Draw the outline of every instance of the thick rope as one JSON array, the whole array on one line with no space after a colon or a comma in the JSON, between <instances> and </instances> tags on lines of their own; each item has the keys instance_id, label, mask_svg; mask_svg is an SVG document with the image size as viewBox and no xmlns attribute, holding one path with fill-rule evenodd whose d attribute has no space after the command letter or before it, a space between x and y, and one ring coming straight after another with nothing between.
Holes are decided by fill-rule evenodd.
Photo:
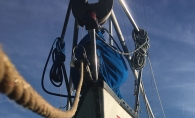
<instances>
[{"instance_id":1,"label":"thick rope","mask_svg":"<svg viewBox=\"0 0 195 118\"><path fill-rule=\"evenodd\" d=\"M32 88L30 84L26 82L22 76L18 73L14 66L4 52L0 49L0 92L5 94L11 99L16 101L16 102L24 107L29 109L38 114L48 118L69 118L73 117L77 109L80 95L81 88L83 81L83 62L81 62L81 75L80 82L78 87L73 105L73 106L70 110L66 111L62 111L56 108L51 105L45 100Z\"/></svg>"}]
</instances>

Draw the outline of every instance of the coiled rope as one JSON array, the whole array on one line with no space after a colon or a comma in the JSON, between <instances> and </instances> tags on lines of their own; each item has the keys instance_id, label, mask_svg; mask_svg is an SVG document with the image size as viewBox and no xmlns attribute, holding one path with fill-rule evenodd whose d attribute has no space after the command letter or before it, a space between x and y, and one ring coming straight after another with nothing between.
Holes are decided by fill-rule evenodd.
<instances>
[{"instance_id":1,"label":"coiled rope","mask_svg":"<svg viewBox=\"0 0 195 118\"><path fill-rule=\"evenodd\" d=\"M119 51L109 44L102 38L96 33L96 36L101 40L113 50L118 53L122 55L128 56L132 54L133 54L131 61L131 64L134 69L139 70L140 70L145 66L147 53L150 46L149 45L149 38L146 31L142 29L141 28L139 32L137 32L134 30L133 29L132 35L135 45L135 50L131 52L127 53L121 51L121 50L112 36L106 28L102 27L101 26L101 30L103 30L107 32L111 38L113 40L120 51Z\"/></svg>"},{"instance_id":2,"label":"coiled rope","mask_svg":"<svg viewBox=\"0 0 195 118\"><path fill-rule=\"evenodd\" d=\"M136 32L135 28L132 32L132 36L135 44L135 50L138 50L134 53L133 54L131 61L132 67L137 70L140 70L145 66L146 62L146 57L148 52L149 46L150 48L149 42L149 38L146 31L142 29L139 29L139 32Z\"/></svg>"},{"instance_id":3,"label":"coiled rope","mask_svg":"<svg viewBox=\"0 0 195 118\"><path fill-rule=\"evenodd\" d=\"M56 108L51 105L45 100L32 88L30 84L26 82L24 78L18 73L14 66L4 52L0 49L0 92L6 94L8 97L24 107L29 109L38 114L48 118L69 118L73 117L77 109L80 95L81 88L83 81L83 62L81 62L81 76L79 84L77 90L73 105L71 109L67 111L62 111Z\"/></svg>"}]
</instances>

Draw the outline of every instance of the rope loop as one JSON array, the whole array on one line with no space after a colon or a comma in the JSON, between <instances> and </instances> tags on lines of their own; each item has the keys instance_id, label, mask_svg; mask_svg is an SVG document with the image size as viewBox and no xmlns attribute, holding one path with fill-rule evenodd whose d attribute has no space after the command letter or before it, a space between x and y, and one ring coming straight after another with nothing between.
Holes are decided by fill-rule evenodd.
<instances>
[{"instance_id":1,"label":"rope loop","mask_svg":"<svg viewBox=\"0 0 195 118\"><path fill-rule=\"evenodd\" d=\"M149 38L146 31L142 29L140 29L138 33L136 30L133 30L132 35L135 45L135 50L138 50L134 53L133 54L131 61L132 67L137 70L139 70L143 68L145 66L147 53L150 46L149 45Z\"/></svg>"},{"instance_id":2,"label":"rope loop","mask_svg":"<svg viewBox=\"0 0 195 118\"><path fill-rule=\"evenodd\" d=\"M66 57L65 54L65 44L63 40L62 42L60 37L56 38L50 50L45 66L43 70L42 79L41 83L43 90L47 93L55 96L68 97L69 97L70 101L73 101L70 99L75 97L73 96L71 96L70 92L70 88L68 82L69 84L67 76L64 62ZM63 81L64 78L66 86L68 94L69 95L66 95L50 92L45 88L44 83L44 78L47 67L49 61L51 56L52 56L53 65L52 66L50 70L50 75L49 73L51 83L56 87L60 87L62 85Z\"/></svg>"},{"instance_id":3,"label":"rope loop","mask_svg":"<svg viewBox=\"0 0 195 118\"><path fill-rule=\"evenodd\" d=\"M53 64L50 71L50 80L52 84L56 87L60 87L62 85L63 79L63 72L62 67L64 63L66 57L65 54L65 43L60 41L60 38L57 38L56 47L53 51L52 54L52 58Z\"/></svg>"}]
</instances>

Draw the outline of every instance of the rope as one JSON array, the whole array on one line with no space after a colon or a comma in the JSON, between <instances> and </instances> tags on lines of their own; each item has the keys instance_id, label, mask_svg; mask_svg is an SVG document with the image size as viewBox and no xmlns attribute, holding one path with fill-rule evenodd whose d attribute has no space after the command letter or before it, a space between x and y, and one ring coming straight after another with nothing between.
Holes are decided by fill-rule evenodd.
<instances>
[{"instance_id":1,"label":"rope","mask_svg":"<svg viewBox=\"0 0 195 118\"><path fill-rule=\"evenodd\" d=\"M64 45L61 45L60 38L57 38L57 43L56 40L53 42L56 42L56 48L53 50L52 54L52 58L53 64L50 71L50 80L52 84L56 87L60 87L62 85L63 79L63 72L64 74L62 67L63 69L64 62L66 57L65 54L65 43L62 44Z\"/></svg>"},{"instance_id":2,"label":"rope","mask_svg":"<svg viewBox=\"0 0 195 118\"><path fill-rule=\"evenodd\" d=\"M154 95L155 91L155 87L154 89L155 86L153 82L153 77L151 73L150 77L151 75L150 82L151 80L151 85L152 91L151 89L152 96L151 94L152 101L151 99L153 106L153 111L155 117L156 115L156 104L155 93Z\"/></svg>"},{"instance_id":3,"label":"rope","mask_svg":"<svg viewBox=\"0 0 195 118\"><path fill-rule=\"evenodd\" d=\"M108 46L113 50L118 53L122 55L127 55L125 56L132 54L133 54L131 61L131 66L132 64L133 69L139 70L143 68L145 66L146 58L149 46L149 38L146 31L142 29L141 28L139 32L137 32L134 30L133 29L132 35L135 45L135 50L132 52L126 53L122 52L120 48L116 45L120 51L119 51L112 46L107 43L106 42L105 40L96 33L96 36L101 40ZM117 44L113 37L111 35L108 31L107 29L102 27L101 29L104 30L109 34L113 41Z\"/></svg>"},{"instance_id":4,"label":"rope","mask_svg":"<svg viewBox=\"0 0 195 118\"><path fill-rule=\"evenodd\" d=\"M24 107L29 109L38 114L48 118L69 118L73 117L77 109L78 105L81 88L83 81L83 62L81 62L81 76L80 81L78 87L73 105L73 106L70 110L66 111L62 111L56 108L55 108L51 105L45 100L32 88L30 84L26 82L22 76L18 73L14 66L10 61L9 59L1 49L0 50L0 92L6 94L8 97Z\"/></svg>"},{"instance_id":5,"label":"rope","mask_svg":"<svg viewBox=\"0 0 195 118\"><path fill-rule=\"evenodd\" d=\"M143 0L143 4L144 12L144 18L146 30L147 32L147 26L146 18L146 14L145 10L146 12L145 4L145 0Z\"/></svg>"},{"instance_id":6,"label":"rope","mask_svg":"<svg viewBox=\"0 0 195 118\"><path fill-rule=\"evenodd\" d=\"M71 96L70 91L69 85L64 63L65 59L65 53L64 55L65 48L64 50L65 43L61 43L60 40L60 38L56 38L53 43L51 48L47 59L46 62L45 66L43 70L41 84L43 90L47 93L55 96L68 97L70 100L70 98L74 98L74 96ZM63 78L64 78L68 94L69 95L65 95L51 92L46 89L44 85L45 74L47 67L51 54L52 54L52 58L53 62L54 62L50 71L50 79L52 83L55 87L59 87L63 84L62 83ZM54 44L56 44L56 46L54 50L53 47L54 49ZM55 84L58 83L60 84Z\"/></svg>"},{"instance_id":7,"label":"rope","mask_svg":"<svg viewBox=\"0 0 195 118\"><path fill-rule=\"evenodd\" d=\"M163 114L164 118L166 118L162 104L162 103L158 89L154 75L153 68L152 70L152 65L148 54L148 60L150 67L150 69L152 76L155 86L156 90L159 100Z\"/></svg>"},{"instance_id":8,"label":"rope","mask_svg":"<svg viewBox=\"0 0 195 118\"><path fill-rule=\"evenodd\" d=\"M146 62L146 58L149 47L149 38L146 31L142 29L139 29L139 32L136 32L136 30L133 30L132 35L135 45L135 49L140 49L134 53L131 60L132 67L137 70L139 70L143 68L145 66Z\"/></svg>"},{"instance_id":9,"label":"rope","mask_svg":"<svg viewBox=\"0 0 195 118\"><path fill-rule=\"evenodd\" d=\"M108 46L116 52L122 55L128 56L138 51L140 50L138 49L141 49L144 45L145 47L145 44L149 43L147 41L143 43L143 44L133 51L128 53L127 53L120 51L116 50L113 46L110 45L102 38L96 33L96 36L101 40ZM115 42L114 38L108 33L110 35L114 42ZM106 28L105 31L107 31ZM119 50L121 50L120 47ZM102 27L102 29L103 29L103 28ZM118 46L117 45L117 47L118 47Z\"/></svg>"}]
</instances>

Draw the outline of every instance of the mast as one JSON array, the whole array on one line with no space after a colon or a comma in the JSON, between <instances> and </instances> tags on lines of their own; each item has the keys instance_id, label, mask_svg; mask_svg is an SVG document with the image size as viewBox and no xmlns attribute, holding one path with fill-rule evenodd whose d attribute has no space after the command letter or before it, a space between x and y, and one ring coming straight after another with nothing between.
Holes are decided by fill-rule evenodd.
<instances>
[{"instance_id":1,"label":"mast","mask_svg":"<svg viewBox=\"0 0 195 118\"><path fill-rule=\"evenodd\" d=\"M132 25L137 32L139 32L139 29L133 18L126 5L123 0L118 0L126 14Z\"/></svg>"},{"instance_id":2,"label":"mast","mask_svg":"<svg viewBox=\"0 0 195 118\"><path fill-rule=\"evenodd\" d=\"M74 32L72 48L73 51L77 44L78 40L79 25L86 26L86 30L88 30L90 37L91 45L91 68L92 72L93 80L91 85L93 90L90 99L94 96L95 106L96 107L94 111L99 110L97 113L99 118L99 113L105 111L101 111L102 104L100 102L104 103L104 105L109 102L108 106L112 105L111 98L113 102L114 101L118 108L125 113L130 116L139 116L139 114L134 112L134 110L130 110L131 112L130 114L128 110L129 106L123 100L119 98L109 86L104 82L98 80L97 54L96 53L97 49L96 42L96 30L98 27L98 25L103 25L109 17L109 30L112 35L112 24L115 29L120 42L124 53L130 53L126 45L122 32L118 23L112 7L113 0L107 0L110 6L110 11L108 10L106 14L100 12L97 8L103 5L103 0L98 1L99 6L91 6L86 7L85 11L80 14L80 9L77 5L79 4L73 4L79 0L70 0L65 20L61 36L54 41L45 66L42 77L42 85L43 89L48 93L56 96L67 97L67 110L71 111L74 107L74 110L71 115L71 117L74 116L77 108L78 102L80 98L80 94L82 85L84 70L84 64L86 68L86 60L81 59L79 68L81 76L79 85L78 90L76 96L71 96L72 92L72 80L71 80L73 72L70 69L70 79L68 83L66 72L65 69L65 65L60 65L55 63L60 61L60 64L64 64L65 58L65 52L64 54L65 46L64 39L67 26L71 10L73 10L73 12L77 19L75 19ZM25 96L26 95L30 96L29 99L33 99L28 101L29 103L27 104L30 109L38 113L47 117L52 114L52 116L56 117L61 116L59 117L64 117L66 113L57 109L54 109L50 104L43 100L43 98L36 93L23 78L14 78L10 76L12 78L5 78L7 79L1 78L7 81L1 81L0 83L6 87L2 82L7 82L6 84L13 82L20 86L13 86L16 88L12 88L13 92L11 96L9 95L10 98L12 98L12 95L17 95L17 92L22 90L21 95L23 91ZM58 70L53 72L59 72L56 74L62 73L65 80L65 82L68 95L63 95L50 92L45 89L44 85L44 76L46 69L50 57L52 53L53 63L54 61L54 67L57 65L61 71ZM125 56L133 73L135 78L138 82L138 90L135 101L136 105L135 107L135 112L138 112L137 107L139 103L139 91L141 91L146 107L147 111L149 115L147 116L154 118L154 116L151 108L145 93L144 87L142 79L142 70L137 70L133 67L131 62L132 58L130 54ZM122 0L119 1L131 23L135 31L139 33L142 29L139 29L130 13ZM60 87L62 83L62 76L60 76L59 80L55 78L51 81L61 84L55 84L55 87ZM7 58L6 60L0 60L4 63L9 63L6 65L11 65ZM99 20L96 18L96 14L90 8L94 8L98 15ZM114 46L110 35L110 47ZM26 97L15 97L14 100L18 101L19 98L23 99ZM9 91L2 89L0 92L9 93ZM9 70L14 70L13 73L16 73L14 68L11 66ZM72 98L75 98L73 105L72 104ZM54 43L57 47L53 50ZM29 91L24 87L30 87ZM3 56L1 57L7 57L1 52ZM86 13L89 13L87 17L86 19ZM60 60L56 61L54 60L60 58ZM25 106L23 102L20 104ZM74 10L72 8L72 3L73 5ZM39 110L43 111L37 111L40 106ZM103 108L108 111L109 109ZM54 55L53 52L57 52ZM74 11L76 8L76 12ZM56 56L60 56L59 58ZM82 106L82 102L80 105ZM33 106L38 105L35 107ZM110 108L113 109L114 107ZM116 109L113 110L117 111ZM88 112L88 110L85 111Z\"/></svg>"},{"instance_id":3,"label":"mast","mask_svg":"<svg viewBox=\"0 0 195 118\"><path fill-rule=\"evenodd\" d=\"M97 68L98 70L97 65L97 61L96 46L96 36L95 32L96 34L95 29L90 29L89 31L91 43L91 49L92 63L91 62L92 66L92 72L93 70L92 76L94 81L97 81L98 79L98 72Z\"/></svg>"}]
</instances>

